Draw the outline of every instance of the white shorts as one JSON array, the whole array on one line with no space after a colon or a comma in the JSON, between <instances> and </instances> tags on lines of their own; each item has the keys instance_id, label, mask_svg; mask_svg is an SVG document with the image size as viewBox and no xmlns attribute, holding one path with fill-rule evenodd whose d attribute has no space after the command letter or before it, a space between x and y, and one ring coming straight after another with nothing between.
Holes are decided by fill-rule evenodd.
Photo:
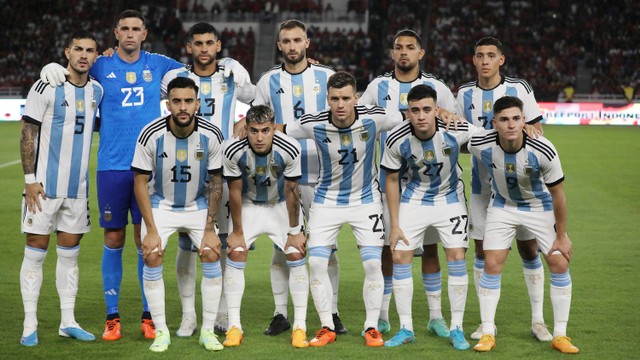
<instances>
[{"instance_id":1,"label":"white shorts","mask_svg":"<svg viewBox=\"0 0 640 360\"><path fill-rule=\"evenodd\" d=\"M285 249L289 227L289 217L285 201L273 204L271 203L254 203L250 201L244 201L242 207L242 220L244 239L248 249L258 237L263 234L267 235L279 249L285 252L285 254L298 253L300 252L292 247ZM233 229L233 224L230 220L229 225L230 233ZM299 224L303 221L302 212L300 212Z\"/></svg>"},{"instance_id":2,"label":"white shorts","mask_svg":"<svg viewBox=\"0 0 640 360\"><path fill-rule=\"evenodd\" d=\"M90 232L90 220L89 201L85 198L80 199L72 198L54 198L40 199L40 203L42 207L42 211L38 211L34 214L27 210L25 201L23 196L22 205L22 219L21 232L40 235L48 235L55 231L59 231L72 234L82 234Z\"/></svg>"},{"instance_id":3,"label":"white shorts","mask_svg":"<svg viewBox=\"0 0 640 360\"><path fill-rule=\"evenodd\" d=\"M510 248L512 241L518 230L525 230L533 235L528 240L535 238L540 249L545 254L547 254L556 238L554 211L530 212L520 211L516 210L490 207L487 212L486 231L485 229L483 248L485 250L501 250Z\"/></svg>"},{"instance_id":4,"label":"white shorts","mask_svg":"<svg viewBox=\"0 0 640 360\"><path fill-rule=\"evenodd\" d=\"M397 243L396 250L411 251L422 246L427 229L434 229L445 248L468 248L467 228L468 224L467 210L464 204L460 203L438 206L425 206L413 204L401 203L399 213L399 226L403 231L405 236L409 242L408 246L401 242Z\"/></svg>"},{"instance_id":5,"label":"white shorts","mask_svg":"<svg viewBox=\"0 0 640 360\"><path fill-rule=\"evenodd\" d=\"M483 240L485 232L487 212L492 194L472 194L470 199L469 208L469 237L476 240ZM531 240L535 238L533 234L524 228L520 228L516 230L515 237L518 240Z\"/></svg>"},{"instance_id":6,"label":"white shorts","mask_svg":"<svg viewBox=\"0 0 640 360\"><path fill-rule=\"evenodd\" d=\"M308 242L308 247L327 246L331 247L337 244L337 237L343 224L350 224L358 246L383 246L384 240L384 230L383 211L381 203L375 203L364 205L351 205L345 206L325 205L313 203L310 210L309 225L310 236Z\"/></svg>"},{"instance_id":7,"label":"white shorts","mask_svg":"<svg viewBox=\"0 0 640 360\"><path fill-rule=\"evenodd\" d=\"M423 243L425 245L431 245L436 244L441 241L437 229L430 227L425 230L423 242L417 247L421 248ZM385 229L384 240L384 246L389 246L389 231L391 228L390 218L389 211L388 207L385 201L383 201L383 217Z\"/></svg>"},{"instance_id":8,"label":"white shorts","mask_svg":"<svg viewBox=\"0 0 640 360\"><path fill-rule=\"evenodd\" d=\"M178 232L187 233L193 245L196 249L200 248L201 242L204 235L204 229L206 224L206 220L208 209L193 211L173 211L153 208L152 213L157 230L162 242L162 249L165 249L169 238L173 233ZM147 232L145 221L143 219L141 225L141 236L143 243Z\"/></svg>"}]
</instances>

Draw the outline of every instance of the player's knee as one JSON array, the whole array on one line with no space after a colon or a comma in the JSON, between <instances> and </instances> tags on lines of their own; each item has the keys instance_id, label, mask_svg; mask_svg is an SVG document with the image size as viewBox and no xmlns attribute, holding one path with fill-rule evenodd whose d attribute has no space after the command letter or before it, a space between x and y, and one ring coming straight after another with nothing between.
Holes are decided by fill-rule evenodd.
<instances>
[{"instance_id":1,"label":"player's knee","mask_svg":"<svg viewBox=\"0 0 640 360\"><path fill-rule=\"evenodd\" d=\"M228 259L235 262L246 262L247 258L247 256L246 252L242 251L237 251L235 250L227 254Z\"/></svg>"},{"instance_id":2,"label":"player's knee","mask_svg":"<svg viewBox=\"0 0 640 360\"><path fill-rule=\"evenodd\" d=\"M162 258L157 251L156 249L155 251L150 254L146 257L144 261L146 266L149 267L157 267L163 264Z\"/></svg>"},{"instance_id":3,"label":"player's knee","mask_svg":"<svg viewBox=\"0 0 640 360\"><path fill-rule=\"evenodd\" d=\"M205 248L200 256L202 262L205 263L211 263L215 262L219 260L219 255L215 252L209 248Z\"/></svg>"},{"instance_id":4,"label":"player's knee","mask_svg":"<svg viewBox=\"0 0 640 360\"><path fill-rule=\"evenodd\" d=\"M286 261L297 261L302 259L306 257L305 256L299 252L295 251L297 252L287 253L286 256Z\"/></svg>"},{"instance_id":5,"label":"player's knee","mask_svg":"<svg viewBox=\"0 0 640 360\"><path fill-rule=\"evenodd\" d=\"M114 249L123 247L125 243L126 233L126 228L119 228L117 229L104 229L104 244L108 247Z\"/></svg>"}]
</instances>

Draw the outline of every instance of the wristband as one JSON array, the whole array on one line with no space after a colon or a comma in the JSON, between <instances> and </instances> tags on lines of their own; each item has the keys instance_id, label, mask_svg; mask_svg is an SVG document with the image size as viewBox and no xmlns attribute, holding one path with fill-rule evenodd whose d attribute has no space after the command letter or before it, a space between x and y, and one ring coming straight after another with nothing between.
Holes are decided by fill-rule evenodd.
<instances>
[{"instance_id":1,"label":"wristband","mask_svg":"<svg viewBox=\"0 0 640 360\"><path fill-rule=\"evenodd\" d=\"M30 173L32 174L25 174L25 184L32 184L37 182L35 175L36 174Z\"/></svg>"},{"instance_id":2,"label":"wristband","mask_svg":"<svg viewBox=\"0 0 640 360\"><path fill-rule=\"evenodd\" d=\"M301 231L301 226L297 225L299 226L290 227L288 233L287 231L287 235L296 235L300 233Z\"/></svg>"}]
</instances>

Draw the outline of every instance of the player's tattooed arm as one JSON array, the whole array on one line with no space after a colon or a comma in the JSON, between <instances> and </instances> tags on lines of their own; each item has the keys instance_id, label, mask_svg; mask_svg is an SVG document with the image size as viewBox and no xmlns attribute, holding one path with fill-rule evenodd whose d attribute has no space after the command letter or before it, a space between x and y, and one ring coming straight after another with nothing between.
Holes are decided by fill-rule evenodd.
<instances>
[{"instance_id":1,"label":"player's tattooed arm","mask_svg":"<svg viewBox=\"0 0 640 360\"><path fill-rule=\"evenodd\" d=\"M220 205L222 196L222 188L223 184L222 179L222 173L211 174L209 186L209 200L207 218L205 229L213 231L215 230L215 219L217 214L219 210Z\"/></svg>"},{"instance_id":2,"label":"player's tattooed arm","mask_svg":"<svg viewBox=\"0 0 640 360\"><path fill-rule=\"evenodd\" d=\"M39 130L39 126L35 124L23 121L20 144L20 152L24 174L35 174L35 152L36 140L38 136Z\"/></svg>"},{"instance_id":3,"label":"player's tattooed arm","mask_svg":"<svg viewBox=\"0 0 640 360\"><path fill-rule=\"evenodd\" d=\"M35 177L35 149L39 131L39 126L35 124L30 123L23 120L20 144L20 151L24 174L25 174L25 184L24 193L25 203L29 212L36 213L36 211L42 211L42 207L40 199L46 199L46 193L43 187Z\"/></svg>"}]
</instances>

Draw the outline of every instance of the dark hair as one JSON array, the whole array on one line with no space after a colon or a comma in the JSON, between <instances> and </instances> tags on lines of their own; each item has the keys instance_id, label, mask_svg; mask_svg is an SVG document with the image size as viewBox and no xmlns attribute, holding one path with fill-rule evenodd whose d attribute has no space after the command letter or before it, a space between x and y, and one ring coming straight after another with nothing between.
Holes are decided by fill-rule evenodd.
<instances>
[{"instance_id":1,"label":"dark hair","mask_svg":"<svg viewBox=\"0 0 640 360\"><path fill-rule=\"evenodd\" d=\"M124 11L120 14L116 20L115 25L114 27L117 28L120 21L126 18L137 18L141 20L143 24L143 27L146 28L147 26L146 21L144 17L141 12L131 9L129 9Z\"/></svg>"},{"instance_id":2,"label":"dark hair","mask_svg":"<svg viewBox=\"0 0 640 360\"><path fill-rule=\"evenodd\" d=\"M435 89L427 85L421 84L415 86L411 88L407 96L407 101L409 102L416 101L427 98L432 98L437 103L437 93Z\"/></svg>"},{"instance_id":3,"label":"dark hair","mask_svg":"<svg viewBox=\"0 0 640 360\"><path fill-rule=\"evenodd\" d=\"M475 44L474 48L474 52L475 54L475 49L480 46L489 46L493 45L494 46L498 49L500 53L504 53L504 48L501 42L497 39L493 37L485 37L481 39Z\"/></svg>"},{"instance_id":4,"label":"dark hair","mask_svg":"<svg viewBox=\"0 0 640 360\"><path fill-rule=\"evenodd\" d=\"M523 111L523 102L519 98L510 96L504 96L506 97L499 98L494 104L493 108L494 114L500 113L504 110L509 108L516 107L521 111Z\"/></svg>"},{"instance_id":5,"label":"dark hair","mask_svg":"<svg viewBox=\"0 0 640 360\"><path fill-rule=\"evenodd\" d=\"M331 76L328 80L327 85L327 89L332 88L339 89L351 85L355 91L356 87L356 81L355 77L351 74L347 72L343 71L338 71Z\"/></svg>"},{"instance_id":6,"label":"dark hair","mask_svg":"<svg viewBox=\"0 0 640 360\"><path fill-rule=\"evenodd\" d=\"M307 29L305 24L301 21L295 19L291 19L285 21L281 23L279 28L279 32L283 30L288 30L296 28L298 28L302 29L305 33L306 34L307 33Z\"/></svg>"},{"instance_id":7,"label":"dark hair","mask_svg":"<svg viewBox=\"0 0 640 360\"><path fill-rule=\"evenodd\" d=\"M393 43L395 44L396 40L400 37L412 37L416 39L417 44L421 47L422 47L422 41L420 35L416 32L412 30L408 29L404 29L402 30L401 30L397 33L396 34L393 39Z\"/></svg>"},{"instance_id":8,"label":"dark hair","mask_svg":"<svg viewBox=\"0 0 640 360\"><path fill-rule=\"evenodd\" d=\"M214 26L209 23L205 22L200 22L193 25L189 30L186 36L187 41L190 42L193 40L194 35L205 34L211 33L214 35L215 39L219 40L219 32Z\"/></svg>"},{"instance_id":9,"label":"dark hair","mask_svg":"<svg viewBox=\"0 0 640 360\"><path fill-rule=\"evenodd\" d=\"M263 124L269 122L275 122L274 111L269 107L265 105L257 105L252 107L248 110L245 118L246 120L246 124L248 125L251 123Z\"/></svg>"},{"instance_id":10,"label":"dark hair","mask_svg":"<svg viewBox=\"0 0 640 360\"><path fill-rule=\"evenodd\" d=\"M178 88L182 89L185 88L190 88L194 89L196 94L198 94L199 89L198 87L193 80L187 77L183 77L179 76L170 81L167 86L167 96L170 96L169 95L173 89Z\"/></svg>"},{"instance_id":11,"label":"dark hair","mask_svg":"<svg viewBox=\"0 0 640 360\"><path fill-rule=\"evenodd\" d=\"M96 44L97 47L97 41L95 37L91 32L84 30L78 30L73 33L68 39L67 43L67 47L70 48L73 41L73 40L88 39L93 40Z\"/></svg>"}]
</instances>

